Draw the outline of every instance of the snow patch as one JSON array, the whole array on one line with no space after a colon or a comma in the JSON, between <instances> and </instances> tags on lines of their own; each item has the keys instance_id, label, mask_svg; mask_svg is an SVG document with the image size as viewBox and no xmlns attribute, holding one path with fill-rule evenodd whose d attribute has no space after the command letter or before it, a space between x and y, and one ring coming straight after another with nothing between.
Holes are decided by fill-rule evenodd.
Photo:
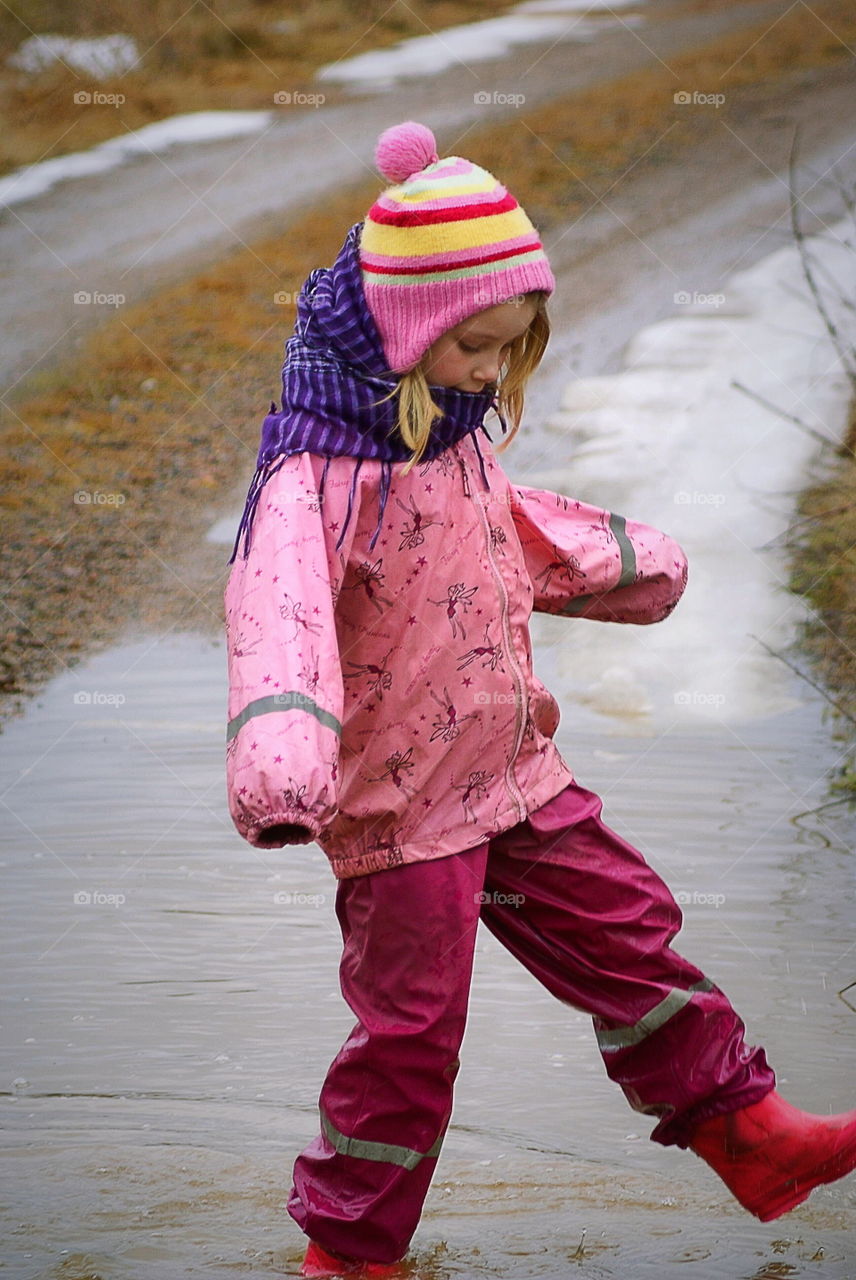
<instances>
[{"instance_id":1,"label":"snow patch","mask_svg":"<svg viewBox=\"0 0 856 1280\"><path fill-rule=\"evenodd\" d=\"M844 433L852 388L810 295L796 248L786 246L724 284L725 305L667 319L641 329L627 346L621 374L579 379L569 384L546 428L557 436L555 467L541 476L527 475L524 483L565 493L660 528L678 541L689 558L688 586L674 613L659 626L635 627L535 616L532 638L548 642L563 696L608 715L636 716L649 708L676 721L704 718L733 722L774 714L793 706L794 676L759 641L783 652L794 640L808 606L788 591L788 559L780 541L793 518L796 499L823 449L809 433L737 387L737 383L836 443ZM823 291L844 332L853 332L840 299L856 295L856 247L850 222L844 221L806 243L820 280L835 282L836 295L825 285Z\"/></svg>"},{"instance_id":2,"label":"snow patch","mask_svg":"<svg viewBox=\"0 0 856 1280\"><path fill-rule=\"evenodd\" d=\"M16 170L0 180L0 206L14 204L38 196L64 180L103 173L138 156L163 151L182 143L200 143L243 135L262 130L273 120L275 112L267 111L207 111L176 115L108 140L88 150L69 154Z\"/></svg>"},{"instance_id":3,"label":"snow patch","mask_svg":"<svg viewBox=\"0 0 856 1280\"><path fill-rule=\"evenodd\" d=\"M623 5L585 4L571 0L528 0L500 17L453 26L431 34L406 39L391 48L371 51L325 65L316 74L316 79L348 84L357 89L364 85L379 88L389 87L402 78L437 74L451 67L502 57L517 44L560 40L591 41L611 25L640 25L645 19L639 15L613 19L610 9ZM508 95L484 92L484 103L504 101ZM589 19L588 10L593 11L593 19ZM577 11L586 15L576 18Z\"/></svg>"},{"instance_id":4,"label":"snow patch","mask_svg":"<svg viewBox=\"0 0 856 1280\"><path fill-rule=\"evenodd\" d=\"M600 13L610 18L613 10L638 7L645 0L525 0L525 2L517 5L514 11L519 13L540 12L569 12Z\"/></svg>"},{"instance_id":5,"label":"snow patch","mask_svg":"<svg viewBox=\"0 0 856 1280\"><path fill-rule=\"evenodd\" d=\"M35 75L57 61L62 61L72 68L100 80L104 80L132 69L141 60L136 43L132 37L120 34L88 39L71 37L56 34L32 35L7 59L7 64Z\"/></svg>"}]
</instances>

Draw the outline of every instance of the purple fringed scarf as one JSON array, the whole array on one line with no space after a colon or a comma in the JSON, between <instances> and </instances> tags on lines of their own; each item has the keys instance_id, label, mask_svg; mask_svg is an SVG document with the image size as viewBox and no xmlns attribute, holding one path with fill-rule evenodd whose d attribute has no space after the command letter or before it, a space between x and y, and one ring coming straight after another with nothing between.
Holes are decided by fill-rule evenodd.
<instances>
[{"instance_id":1,"label":"purple fringed scarf","mask_svg":"<svg viewBox=\"0 0 856 1280\"><path fill-rule=\"evenodd\" d=\"M282 409L278 412L274 401L263 423L257 463L229 562L234 561L242 534L246 559L254 513L264 484L292 453L306 451L327 457L319 489L322 497L330 457L343 455L383 460L378 522L369 546L371 550L381 530L393 462L405 462L413 455L397 431L397 396L378 404L396 385L399 379L388 367L377 328L365 302L359 259L359 239L363 223L353 224L332 268L317 268L308 275L299 295L293 336L286 342L282 376ZM431 385L431 394L445 416L435 422L423 459L432 460L468 433L472 432L486 489L488 484L476 433L491 406L498 411L494 389L473 393ZM348 526L360 461L353 475L346 520L336 545L338 550ZM500 415L503 434L507 426Z\"/></svg>"}]
</instances>

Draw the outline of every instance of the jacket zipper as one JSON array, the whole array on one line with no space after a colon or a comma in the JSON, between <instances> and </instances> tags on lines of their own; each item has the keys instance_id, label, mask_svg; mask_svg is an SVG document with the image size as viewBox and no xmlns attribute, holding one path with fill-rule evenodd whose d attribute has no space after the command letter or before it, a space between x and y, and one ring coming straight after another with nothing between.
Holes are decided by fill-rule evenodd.
<instances>
[{"instance_id":1,"label":"jacket zipper","mask_svg":"<svg viewBox=\"0 0 856 1280\"><path fill-rule=\"evenodd\" d=\"M506 787L518 807L521 821L525 820L527 813L524 799L514 777L513 766L521 747L524 728L523 710L525 702L525 687L514 652L511 634L507 592L505 582L492 554L490 530L483 503L477 500L474 504L479 512L485 538L485 548L500 594L502 629L510 664L515 678L515 732L513 749L505 770ZM463 458L458 454L458 459L461 469L465 495L471 496L466 467Z\"/></svg>"}]
</instances>

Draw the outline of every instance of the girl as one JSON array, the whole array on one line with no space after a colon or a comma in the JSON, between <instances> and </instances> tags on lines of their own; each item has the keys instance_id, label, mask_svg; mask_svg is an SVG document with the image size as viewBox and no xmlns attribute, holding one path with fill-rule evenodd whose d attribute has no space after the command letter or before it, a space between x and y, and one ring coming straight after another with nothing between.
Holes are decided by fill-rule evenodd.
<instances>
[{"instance_id":1,"label":"girl","mask_svg":"<svg viewBox=\"0 0 856 1280\"><path fill-rule=\"evenodd\" d=\"M509 483L482 422L493 406L509 444L520 424L525 383L541 359L550 334L544 303L556 284L536 230L513 196L488 172L456 155L440 159L430 130L409 121L382 133L374 158L390 186L349 234L332 268L311 271L299 296L294 334L286 344L281 411L271 404L225 591L229 686L227 780L230 813L240 834L256 848L318 842L338 879L336 910L344 939L340 987L358 1021L329 1070L320 1095L320 1133L296 1160L288 1211L309 1238L303 1276L396 1276L417 1224L450 1118L479 919L560 1000L590 1013L605 1067L636 1110L657 1117L653 1140L693 1150L714 1168L743 1206L766 1222L856 1166L856 1113L825 1117L803 1114L780 1098L763 1050L745 1045L743 1024L717 985L670 948L683 918L670 892L637 851L601 822L601 799L578 784L554 743L558 705L533 672L528 620L532 611L643 625L666 619L685 589L686 557L665 533L566 496Z\"/></svg>"}]
</instances>

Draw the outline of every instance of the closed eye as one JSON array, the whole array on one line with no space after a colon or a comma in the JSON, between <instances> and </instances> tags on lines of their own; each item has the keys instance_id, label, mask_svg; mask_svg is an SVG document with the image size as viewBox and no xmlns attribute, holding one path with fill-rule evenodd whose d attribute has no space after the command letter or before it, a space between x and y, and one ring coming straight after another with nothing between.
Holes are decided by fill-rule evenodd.
<instances>
[{"instance_id":1,"label":"closed eye","mask_svg":"<svg viewBox=\"0 0 856 1280\"><path fill-rule=\"evenodd\" d=\"M482 349L479 347L468 346L459 340L459 345L461 350L469 354L473 354L477 353ZM512 342L507 342L501 347L500 351L505 351L510 349L512 345Z\"/></svg>"}]
</instances>

